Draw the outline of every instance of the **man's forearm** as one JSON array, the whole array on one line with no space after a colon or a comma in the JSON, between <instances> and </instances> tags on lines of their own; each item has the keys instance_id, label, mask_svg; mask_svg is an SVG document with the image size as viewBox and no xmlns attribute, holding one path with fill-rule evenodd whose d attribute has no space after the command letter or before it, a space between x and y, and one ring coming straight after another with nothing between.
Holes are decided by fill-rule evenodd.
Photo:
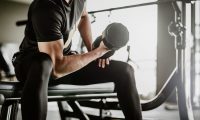
<instances>
[{"instance_id":1,"label":"man's forearm","mask_svg":"<svg viewBox=\"0 0 200 120\"><path fill-rule=\"evenodd\" d=\"M57 60L56 64L55 64L53 73L56 78L58 78L71 73L76 71L82 68L91 62L95 60L100 57L108 51L105 48L104 50L99 48L96 49L91 51L87 53L77 55L63 56L63 59L59 60Z\"/></svg>"},{"instance_id":2,"label":"man's forearm","mask_svg":"<svg viewBox=\"0 0 200 120\"><path fill-rule=\"evenodd\" d=\"M81 18L81 20L79 26L79 31L82 38L89 52L90 51L92 50L92 38L91 25L88 15L84 16Z\"/></svg>"}]
</instances>

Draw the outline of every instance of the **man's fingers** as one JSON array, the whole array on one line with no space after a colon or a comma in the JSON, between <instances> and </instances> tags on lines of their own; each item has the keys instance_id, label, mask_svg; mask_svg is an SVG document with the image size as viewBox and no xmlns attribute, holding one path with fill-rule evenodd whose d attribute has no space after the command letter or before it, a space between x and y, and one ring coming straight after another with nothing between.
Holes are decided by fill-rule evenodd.
<instances>
[{"instance_id":1,"label":"man's fingers","mask_svg":"<svg viewBox=\"0 0 200 120\"><path fill-rule=\"evenodd\" d=\"M102 59L99 59L98 62L98 66L101 67L101 63Z\"/></svg>"},{"instance_id":2,"label":"man's fingers","mask_svg":"<svg viewBox=\"0 0 200 120\"><path fill-rule=\"evenodd\" d=\"M99 59L98 62L98 66L102 68L105 68L107 64L108 66L110 62L110 60L108 58L106 59Z\"/></svg>"},{"instance_id":3,"label":"man's fingers","mask_svg":"<svg viewBox=\"0 0 200 120\"><path fill-rule=\"evenodd\" d=\"M107 60L103 59L102 60L101 67L104 68L105 68L105 61Z\"/></svg>"},{"instance_id":4,"label":"man's fingers","mask_svg":"<svg viewBox=\"0 0 200 120\"><path fill-rule=\"evenodd\" d=\"M106 59L106 64L109 65L109 58Z\"/></svg>"}]
</instances>

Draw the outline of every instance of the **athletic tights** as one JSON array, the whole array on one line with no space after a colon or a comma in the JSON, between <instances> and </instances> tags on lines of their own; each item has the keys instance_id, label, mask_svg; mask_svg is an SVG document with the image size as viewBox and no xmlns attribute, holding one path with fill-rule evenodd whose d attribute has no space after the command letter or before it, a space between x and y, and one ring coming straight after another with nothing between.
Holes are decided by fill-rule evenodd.
<instances>
[{"instance_id":1,"label":"athletic tights","mask_svg":"<svg viewBox=\"0 0 200 120\"><path fill-rule=\"evenodd\" d=\"M85 85L109 82L114 82L115 86L115 91L117 94L118 99L126 120L142 120L142 118L140 102L135 82L134 71L132 67L128 64L124 62L111 60L109 65L104 68L98 67L97 61L94 61L89 64L81 69L68 75L58 79L54 80L50 78L52 70L52 63L51 59L47 54L39 52L28 52L24 53L17 53L13 58L13 64L15 67L15 71L17 79L24 84L24 86L21 99L22 117L23 120L46 120L47 112L47 106L48 98L47 100L48 90L48 85L57 84L64 84Z\"/></svg>"}]
</instances>

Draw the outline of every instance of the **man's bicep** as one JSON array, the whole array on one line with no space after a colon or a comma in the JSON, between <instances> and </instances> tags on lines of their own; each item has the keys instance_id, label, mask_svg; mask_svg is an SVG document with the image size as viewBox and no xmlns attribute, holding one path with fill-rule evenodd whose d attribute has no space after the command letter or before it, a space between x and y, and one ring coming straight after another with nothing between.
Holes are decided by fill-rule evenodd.
<instances>
[{"instance_id":1,"label":"man's bicep","mask_svg":"<svg viewBox=\"0 0 200 120\"><path fill-rule=\"evenodd\" d=\"M57 40L48 42L38 42L38 45L39 51L47 54L51 57L51 58L52 59L54 66L57 59L62 59L63 55L62 53L63 49L63 40L61 39Z\"/></svg>"}]
</instances>

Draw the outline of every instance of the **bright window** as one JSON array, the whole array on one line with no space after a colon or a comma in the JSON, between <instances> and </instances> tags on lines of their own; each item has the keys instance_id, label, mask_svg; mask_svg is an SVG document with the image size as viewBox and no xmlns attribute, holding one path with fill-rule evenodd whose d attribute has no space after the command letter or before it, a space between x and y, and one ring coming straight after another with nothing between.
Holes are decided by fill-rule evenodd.
<instances>
[{"instance_id":1,"label":"bright window","mask_svg":"<svg viewBox=\"0 0 200 120\"><path fill-rule=\"evenodd\" d=\"M156 87L156 63L157 57L156 59L157 39L157 5L151 5L149 6L131 8L107 12L97 13L93 15L97 18L95 18L95 21L92 25L93 38L95 39L97 36L101 35L102 32L109 23L115 22L119 22L124 24L129 29L130 35L130 40L128 44L131 47L130 52L130 57L133 61L134 62L129 62L135 69L135 73L137 86L139 93L143 96L150 98L154 96L155 95ZM110 1L106 0L90 0L92 1L88 1L88 11L94 10L105 9L115 7L120 7L122 6L135 4L140 2L141 4L141 1L121 0L121 4L120 5L120 0L114 0ZM124 61L127 61L128 54L127 49L128 48L124 47L115 53L115 55L111 58L114 59L120 60ZM91 21L93 21L94 19L91 15ZM149 0L147 1L150 2ZM97 5L94 4L99 4Z\"/></svg>"}]
</instances>

